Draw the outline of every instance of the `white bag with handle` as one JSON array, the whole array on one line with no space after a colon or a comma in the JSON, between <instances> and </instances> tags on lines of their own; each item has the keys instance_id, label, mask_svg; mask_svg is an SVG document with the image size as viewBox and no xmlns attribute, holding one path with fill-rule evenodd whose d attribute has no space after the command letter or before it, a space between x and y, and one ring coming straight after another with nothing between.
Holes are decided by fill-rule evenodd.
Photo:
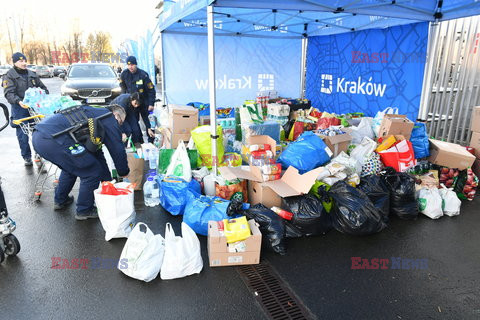
<instances>
[{"instance_id":1,"label":"white bag with handle","mask_svg":"<svg viewBox=\"0 0 480 320\"><path fill-rule=\"evenodd\" d=\"M200 243L196 234L186 223L182 222L181 228L182 230L182 237L175 235L170 223L166 223L165 234L165 254L160 274L162 280L167 280L185 277L196 273L200 273L203 267L203 262L200 250Z\"/></svg>"},{"instance_id":2,"label":"white bag with handle","mask_svg":"<svg viewBox=\"0 0 480 320\"><path fill-rule=\"evenodd\" d=\"M356 126L351 127L351 130L350 135L352 136L352 140L351 143L354 144L360 144L362 141L364 137L369 137L367 138L374 139L375 135L372 129L372 123L373 119L368 117L363 117L365 118L362 118L358 126L354 127Z\"/></svg>"},{"instance_id":3,"label":"white bag with handle","mask_svg":"<svg viewBox=\"0 0 480 320\"><path fill-rule=\"evenodd\" d=\"M364 164L367 158L373 153L377 146L377 143L371 139L367 137L364 137L361 143L354 148L351 152L349 156L357 161L357 172L361 172L362 171L362 167Z\"/></svg>"},{"instance_id":4,"label":"white bag with handle","mask_svg":"<svg viewBox=\"0 0 480 320\"><path fill-rule=\"evenodd\" d=\"M418 198L419 208L420 212L432 219L437 219L443 216L442 205L442 199L439 192L437 188L422 188L418 193Z\"/></svg>"},{"instance_id":5,"label":"white bag with handle","mask_svg":"<svg viewBox=\"0 0 480 320\"><path fill-rule=\"evenodd\" d=\"M100 221L105 232L105 240L108 241L114 238L128 238L135 224L136 214L134 206L134 194L133 189L129 188L130 183L121 182L113 184L115 187L130 190L129 194L123 195L115 195L101 194L102 187L101 186L94 191L94 197Z\"/></svg>"},{"instance_id":6,"label":"white bag with handle","mask_svg":"<svg viewBox=\"0 0 480 320\"><path fill-rule=\"evenodd\" d=\"M382 111L378 111L376 115L372 121L372 128L374 133L376 137L378 137L379 131L385 114L398 114L399 112L398 108L387 107L387 108Z\"/></svg>"},{"instance_id":7,"label":"white bag with handle","mask_svg":"<svg viewBox=\"0 0 480 320\"><path fill-rule=\"evenodd\" d=\"M170 160L170 164L168 166L166 171L166 175L171 175L176 176L181 178L187 182L190 182L192 178L192 174L190 162L186 148L184 143L181 139L177 148L173 154Z\"/></svg>"},{"instance_id":8,"label":"white bag with handle","mask_svg":"<svg viewBox=\"0 0 480 320\"><path fill-rule=\"evenodd\" d=\"M443 184L442 183L442 187L439 191L442 199L442 205L443 213L448 216L455 216L460 214L461 201L453 190L453 188L448 188Z\"/></svg>"},{"instance_id":9,"label":"white bag with handle","mask_svg":"<svg viewBox=\"0 0 480 320\"><path fill-rule=\"evenodd\" d=\"M121 254L118 266L118 269L128 276L142 281L149 282L157 277L163 262L165 247L164 249L165 241L161 235L154 235L153 233L146 224L139 222L134 228L125 244Z\"/></svg>"}]
</instances>

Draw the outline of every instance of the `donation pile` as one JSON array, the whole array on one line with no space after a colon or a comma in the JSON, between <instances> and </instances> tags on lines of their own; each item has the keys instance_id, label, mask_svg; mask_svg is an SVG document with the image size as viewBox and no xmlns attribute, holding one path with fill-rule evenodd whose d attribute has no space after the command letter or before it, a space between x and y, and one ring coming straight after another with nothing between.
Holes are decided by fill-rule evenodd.
<instances>
[{"instance_id":1,"label":"donation pile","mask_svg":"<svg viewBox=\"0 0 480 320\"><path fill-rule=\"evenodd\" d=\"M391 219L416 220L420 214L432 219L460 214L461 200L473 200L478 184L478 150L428 138L425 123L412 121L392 107L378 112L372 118L360 113L335 114L313 107L309 100L278 98L273 92L259 94L258 99L245 101L240 107L217 109L218 120L216 124L210 123L208 105L196 102L185 106L174 105L156 106L154 113L157 117L155 132L160 143L144 144L128 154L132 160L148 160L151 171L145 176L142 171L137 177L139 182L145 179L145 192L159 201L150 202L161 213L160 206L169 214L183 217L182 234L193 248L198 248L193 233L208 237L209 265L213 267L259 263L262 234L267 248L281 255L286 254L288 238L323 236L332 230L354 236L366 236L383 231ZM134 229L127 242L129 259L134 259L151 241L157 256L144 256L140 262L155 259L157 267L147 276L123 271L128 275L148 281L155 272L166 278L172 278L200 272L200 263L184 268L185 272L176 275L171 268L168 242L175 238L167 227L164 249L159 238L144 227L144 231ZM212 151L211 125L215 125L217 140L215 158ZM183 253L184 247L179 244L176 250L186 256L193 253ZM161 251L166 250L160 264ZM133 234L139 240L130 241ZM212 171L216 164L217 172Z\"/></svg>"}]
</instances>

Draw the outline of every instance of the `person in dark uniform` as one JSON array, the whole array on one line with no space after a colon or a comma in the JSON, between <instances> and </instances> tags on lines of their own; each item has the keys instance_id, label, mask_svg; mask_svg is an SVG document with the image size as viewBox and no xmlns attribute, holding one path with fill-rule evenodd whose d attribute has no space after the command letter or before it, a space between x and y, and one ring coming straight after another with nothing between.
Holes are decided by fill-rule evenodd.
<instances>
[{"instance_id":1,"label":"person in dark uniform","mask_svg":"<svg viewBox=\"0 0 480 320\"><path fill-rule=\"evenodd\" d=\"M12 60L15 66L6 73L3 79L2 85L4 89L4 96L11 105L11 120L15 120L25 118L30 116L26 106L22 102L27 89L33 87L38 87L44 90L48 94L48 90L46 87L35 73L27 69L27 59L21 52L13 53ZM32 155L29 143L28 135L24 133L19 125L16 125L11 122L11 126L16 129L16 134L24 161L25 166L32 166Z\"/></svg>"},{"instance_id":2,"label":"person in dark uniform","mask_svg":"<svg viewBox=\"0 0 480 320\"><path fill-rule=\"evenodd\" d=\"M125 121L121 127L122 135L122 140L126 140L130 136L133 143L143 143L143 137L141 129L139 124L141 100L140 96L141 95L137 92L130 94L122 94L113 100L112 103L113 104L119 105L125 109L126 113L126 117ZM154 136L154 132L152 128L148 128L146 133L150 136Z\"/></svg>"},{"instance_id":3,"label":"person in dark uniform","mask_svg":"<svg viewBox=\"0 0 480 320\"><path fill-rule=\"evenodd\" d=\"M137 92L140 94L141 103L139 110L146 128L149 129L150 125L148 117L148 112L153 111L156 95L155 87L150 79L148 74L144 70L137 68L137 59L133 56L129 56L126 61L127 65L127 69L123 70L120 76L120 85L123 93L127 93L131 94ZM151 143L155 137L149 134L149 140Z\"/></svg>"},{"instance_id":4,"label":"person in dark uniform","mask_svg":"<svg viewBox=\"0 0 480 320\"><path fill-rule=\"evenodd\" d=\"M75 219L82 220L98 217L94 203L94 190L99 187L100 181L110 181L112 178L101 148L101 142L106 146L114 162L116 170L121 177L128 175L129 171L126 152L121 139L120 125L124 122L126 114L123 108L117 105L112 105L107 108L96 108L88 106L78 107L88 119L102 118L91 122L95 125L88 126L88 130L92 127L96 127L96 132L88 132L84 144L77 144L67 132L55 137L51 136L73 126L66 114L58 113L48 117L36 125L32 138L33 147L42 157L58 166L62 170L59 179L59 183L55 190L54 205L55 210L64 209L73 202L73 196L69 196L77 178L80 177L80 187L76 205ZM99 139L93 150L90 140L95 141L97 134Z\"/></svg>"}]
</instances>

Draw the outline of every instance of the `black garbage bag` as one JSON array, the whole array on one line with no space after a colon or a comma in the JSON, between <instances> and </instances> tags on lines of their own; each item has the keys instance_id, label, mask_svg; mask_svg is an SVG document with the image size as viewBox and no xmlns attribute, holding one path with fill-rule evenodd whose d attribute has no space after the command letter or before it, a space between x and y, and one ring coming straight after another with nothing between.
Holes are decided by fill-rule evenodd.
<instances>
[{"instance_id":1,"label":"black garbage bag","mask_svg":"<svg viewBox=\"0 0 480 320\"><path fill-rule=\"evenodd\" d=\"M243 207L243 202L237 199L232 198L227 208L227 210L226 212L229 217L233 217L239 215L245 215L245 213Z\"/></svg>"},{"instance_id":2,"label":"black garbage bag","mask_svg":"<svg viewBox=\"0 0 480 320\"><path fill-rule=\"evenodd\" d=\"M417 218L418 214L418 204L415 195L415 178L408 174L401 172L397 172L392 168L386 168L382 173L390 193L390 212L402 219L409 220L413 220Z\"/></svg>"},{"instance_id":3,"label":"black garbage bag","mask_svg":"<svg viewBox=\"0 0 480 320\"><path fill-rule=\"evenodd\" d=\"M333 225L336 230L340 232L352 235L366 235L381 232L387 225L383 222L382 215L372 202L364 192L351 186L343 181L338 181L330 188L329 193L334 201L331 213L333 221Z\"/></svg>"},{"instance_id":4,"label":"black garbage bag","mask_svg":"<svg viewBox=\"0 0 480 320\"><path fill-rule=\"evenodd\" d=\"M331 215L327 213L322 204L321 200L314 196L309 194L304 195L289 197L283 199L283 205L284 209L294 214L292 220L285 220L286 237L293 238L325 234L333 228L332 224Z\"/></svg>"},{"instance_id":5,"label":"black garbage bag","mask_svg":"<svg viewBox=\"0 0 480 320\"><path fill-rule=\"evenodd\" d=\"M261 204L257 204L244 211L244 213L248 219L253 219L259 224L259 228L263 236L264 236L268 239L269 243L273 250L275 252L282 255L286 254L285 233L285 227L284 220L274 212L268 208Z\"/></svg>"},{"instance_id":6,"label":"black garbage bag","mask_svg":"<svg viewBox=\"0 0 480 320\"><path fill-rule=\"evenodd\" d=\"M383 177L373 174L361 178L361 182L358 188L366 194L372 202L382 215L382 218L385 223L388 223L390 210L390 195L388 187Z\"/></svg>"}]
</instances>

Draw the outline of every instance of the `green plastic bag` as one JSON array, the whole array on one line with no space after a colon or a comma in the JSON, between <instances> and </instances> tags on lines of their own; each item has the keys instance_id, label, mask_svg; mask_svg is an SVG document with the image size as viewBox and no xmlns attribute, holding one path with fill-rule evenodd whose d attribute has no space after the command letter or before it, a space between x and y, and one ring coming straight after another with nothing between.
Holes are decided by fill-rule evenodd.
<instances>
[{"instance_id":1,"label":"green plastic bag","mask_svg":"<svg viewBox=\"0 0 480 320\"><path fill-rule=\"evenodd\" d=\"M158 174L165 174L168 166L170 164L171 158L173 154L175 151L175 149L160 149L159 152L157 171ZM193 170L201 166L201 161L197 150L187 150L192 170Z\"/></svg>"},{"instance_id":2,"label":"green plastic bag","mask_svg":"<svg viewBox=\"0 0 480 320\"><path fill-rule=\"evenodd\" d=\"M328 213L331 211L333 203L333 199L332 198L322 194L319 192L319 188L324 188L326 192L327 191L331 188L331 186L323 182L317 180L312 187L309 192L309 194L313 195L316 197L321 200L323 206Z\"/></svg>"},{"instance_id":3,"label":"green plastic bag","mask_svg":"<svg viewBox=\"0 0 480 320\"><path fill-rule=\"evenodd\" d=\"M191 136L194 142L200 156L203 165L210 169L213 163L212 160L212 143L210 129L210 125L206 125L204 126L200 126L191 131ZM216 133L218 137L217 140L217 165L223 161L224 153L224 149L222 127L217 125Z\"/></svg>"}]
</instances>

